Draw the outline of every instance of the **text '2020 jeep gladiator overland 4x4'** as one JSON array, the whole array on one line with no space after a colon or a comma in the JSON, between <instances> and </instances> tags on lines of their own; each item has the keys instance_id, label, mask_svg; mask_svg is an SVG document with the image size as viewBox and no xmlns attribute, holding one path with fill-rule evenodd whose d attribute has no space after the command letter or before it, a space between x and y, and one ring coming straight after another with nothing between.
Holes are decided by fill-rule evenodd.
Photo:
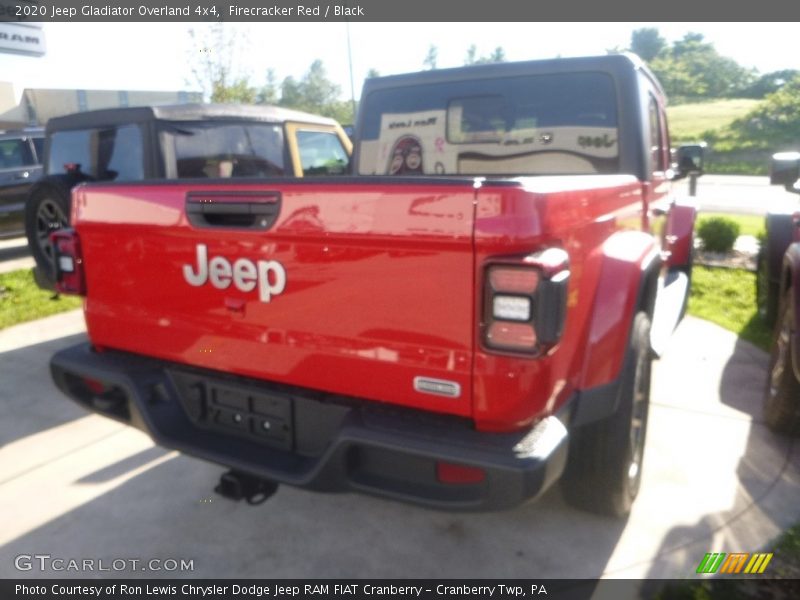
<instances>
[{"instance_id":1,"label":"text '2020 jeep gladiator overland 4x4'","mask_svg":"<svg viewBox=\"0 0 800 600\"><path fill-rule=\"evenodd\" d=\"M219 489L232 497L269 494L277 481L326 492L355 490L440 508L479 509L507 507L539 495L563 474L565 497L582 508L614 514L626 514L639 487L648 409L651 359L678 322L686 298L695 208L672 197L669 141L662 89L641 62L628 55L482 66L372 79L365 84L355 138L354 176L333 179L90 184L73 191L73 230L55 234L60 290L84 295L89 342L58 352L50 363L57 386L84 406L147 431L160 444L231 467Z\"/></svg>"}]
</instances>

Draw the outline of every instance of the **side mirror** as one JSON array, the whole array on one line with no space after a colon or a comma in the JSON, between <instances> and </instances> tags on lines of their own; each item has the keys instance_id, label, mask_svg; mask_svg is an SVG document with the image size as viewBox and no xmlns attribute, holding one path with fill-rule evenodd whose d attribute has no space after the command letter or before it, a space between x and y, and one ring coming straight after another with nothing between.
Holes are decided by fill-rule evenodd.
<instances>
[{"instance_id":1,"label":"side mirror","mask_svg":"<svg viewBox=\"0 0 800 600\"><path fill-rule=\"evenodd\" d=\"M772 155L770 166L770 184L777 185L783 185L788 192L800 193L800 189L794 188L795 184L800 178L800 152L780 152Z\"/></svg>"},{"instance_id":2,"label":"side mirror","mask_svg":"<svg viewBox=\"0 0 800 600\"><path fill-rule=\"evenodd\" d=\"M707 144L703 142L692 144L682 145L675 151L675 162L676 180L691 175L697 176L702 175L704 167L704 155Z\"/></svg>"}]
</instances>

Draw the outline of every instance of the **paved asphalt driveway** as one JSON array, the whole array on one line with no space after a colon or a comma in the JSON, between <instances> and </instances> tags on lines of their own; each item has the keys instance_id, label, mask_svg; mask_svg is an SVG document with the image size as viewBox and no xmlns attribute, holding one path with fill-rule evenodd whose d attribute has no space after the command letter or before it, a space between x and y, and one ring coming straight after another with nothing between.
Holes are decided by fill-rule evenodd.
<instances>
[{"instance_id":1,"label":"paved asphalt driveway","mask_svg":"<svg viewBox=\"0 0 800 600\"><path fill-rule=\"evenodd\" d=\"M193 559L193 577L450 577L491 578L514 577L690 577L706 551L747 552L765 547L781 530L800 519L800 444L769 433L760 420L760 397L765 375L766 354L712 324L688 317L678 329L666 357L656 364L642 492L627 522L588 515L566 506L557 487L537 503L494 514L447 514L357 495L321 495L284 487L267 503L255 508L217 498L211 491L223 468L154 447L145 435L99 416L89 415L66 399L51 384L46 362L54 351L84 338L82 316L76 311L0 332L0 578L81 574L15 570L15 557L22 554L45 554L66 559ZM181 575L127 571L119 575Z\"/></svg>"}]
</instances>

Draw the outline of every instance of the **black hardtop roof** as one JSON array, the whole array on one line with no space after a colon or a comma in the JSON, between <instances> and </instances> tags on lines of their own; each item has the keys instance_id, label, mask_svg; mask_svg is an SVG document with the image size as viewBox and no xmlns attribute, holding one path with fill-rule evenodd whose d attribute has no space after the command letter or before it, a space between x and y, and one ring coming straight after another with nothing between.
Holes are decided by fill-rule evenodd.
<instances>
[{"instance_id":1,"label":"black hardtop roof","mask_svg":"<svg viewBox=\"0 0 800 600\"><path fill-rule=\"evenodd\" d=\"M600 70L620 74L642 71L663 94L663 89L656 78L637 55L630 53L597 56L568 58L556 58L530 61L491 63L444 69L437 69L404 74L386 76L367 79L365 83L365 92L404 85L447 82L479 78L503 77L521 75L567 72L593 71Z\"/></svg>"},{"instance_id":2,"label":"black hardtop roof","mask_svg":"<svg viewBox=\"0 0 800 600\"><path fill-rule=\"evenodd\" d=\"M47 132L102 126L110 126L154 120L183 121L224 120L239 120L281 123L288 121L329 125L337 124L333 119L281 107L271 106L228 104L184 104L113 108L82 112L53 118L47 122Z\"/></svg>"}]
</instances>

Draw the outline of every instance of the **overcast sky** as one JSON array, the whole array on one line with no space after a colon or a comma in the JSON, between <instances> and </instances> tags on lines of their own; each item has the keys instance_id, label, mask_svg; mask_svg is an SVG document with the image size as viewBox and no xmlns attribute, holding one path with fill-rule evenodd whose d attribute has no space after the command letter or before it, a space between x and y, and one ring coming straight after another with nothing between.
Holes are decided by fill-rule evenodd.
<instances>
[{"instance_id":1,"label":"overcast sky","mask_svg":"<svg viewBox=\"0 0 800 600\"><path fill-rule=\"evenodd\" d=\"M353 23L349 26L356 98L368 69L375 68L383 75L421 70L430 43L439 49L438 67L461 66L468 47L475 42L480 55L502 45L509 60L604 54L608 48L628 46L631 30L645 26L657 27L670 43L690 31L703 33L722 55L731 57L743 66L757 68L761 73L787 68L800 68L795 45L797 23L409 23ZM201 38L208 25L175 23L48 23L44 25L47 48L45 57L28 57L0 54L0 81L12 81L18 96L25 87L47 88L157 90L197 89L189 68L194 59L188 29L195 28ZM322 58L331 79L341 86L343 99L351 97L347 47L348 27L343 23L227 23L238 43L237 65L255 86L264 83L266 70L273 67L280 82L286 76L301 77L313 60Z\"/></svg>"}]
</instances>

